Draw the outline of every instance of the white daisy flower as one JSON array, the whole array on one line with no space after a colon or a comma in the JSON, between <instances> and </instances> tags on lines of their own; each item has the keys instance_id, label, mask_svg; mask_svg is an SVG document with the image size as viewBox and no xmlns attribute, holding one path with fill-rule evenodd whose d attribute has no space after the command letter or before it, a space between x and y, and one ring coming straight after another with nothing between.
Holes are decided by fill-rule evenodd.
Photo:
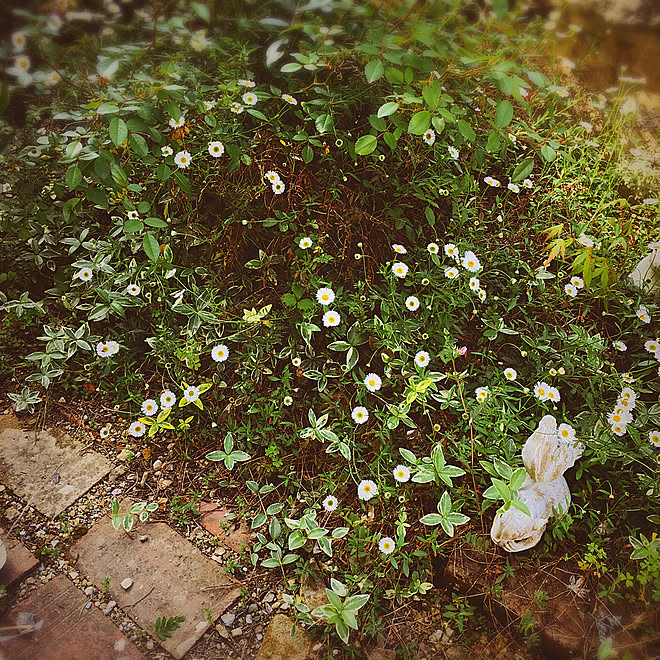
<instances>
[{"instance_id":1,"label":"white daisy flower","mask_svg":"<svg viewBox=\"0 0 660 660\"><path fill-rule=\"evenodd\" d=\"M618 399L618 403L619 405L627 401L631 405L630 410L634 409L636 405L637 396L633 389L629 387L624 387L621 392Z\"/></svg>"},{"instance_id":2,"label":"white daisy flower","mask_svg":"<svg viewBox=\"0 0 660 660\"><path fill-rule=\"evenodd\" d=\"M480 288L477 292L479 299L483 302L486 298L486 292L484 289Z\"/></svg>"},{"instance_id":3,"label":"white daisy flower","mask_svg":"<svg viewBox=\"0 0 660 660\"><path fill-rule=\"evenodd\" d=\"M143 436L146 430L146 426L142 423L138 421L134 421L130 426L128 431L131 436L135 437L139 437Z\"/></svg>"},{"instance_id":4,"label":"white daisy flower","mask_svg":"<svg viewBox=\"0 0 660 660\"><path fill-rule=\"evenodd\" d=\"M309 237L305 237L299 240L299 247L302 249L307 249L311 247L313 243L312 244L312 239Z\"/></svg>"},{"instance_id":5,"label":"white daisy flower","mask_svg":"<svg viewBox=\"0 0 660 660\"><path fill-rule=\"evenodd\" d=\"M657 339L653 340L648 340L644 343L644 347L646 351L652 354L657 353L660 348L660 344Z\"/></svg>"},{"instance_id":6,"label":"white daisy flower","mask_svg":"<svg viewBox=\"0 0 660 660\"><path fill-rule=\"evenodd\" d=\"M466 251L463 256L461 262L465 269L471 272L476 272L481 269L481 265L478 258L476 256L472 251Z\"/></svg>"},{"instance_id":7,"label":"white daisy flower","mask_svg":"<svg viewBox=\"0 0 660 660\"><path fill-rule=\"evenodd\" d=\"M488 176L484 178L484 182L488 184L489 186L494 187L501 187L501 183L496 179L490 176Z\"/></svg>"},{"instance_id":8,"label":"white daisy flower","mask_svg":"<svg viewBox=\"0 0 660 660\"><path fill-rule=\"evenodd\" d=\"M631 384L635 382L633 375L627 372L625 372L621 374L621 378L624 382L629 383Z\"/></svg>"},{"instance_id":9,"label":"white daisy flower","mask_svg":"<svg viewBox=\"0 0 660 660\"><path fill-rule=\"evenodd\" d=\"M380 390L382 385L382 380L377 374L373 373L368 373L364 380L364 384L369 392L374 392Z\"/></svg>"},{"instance_id":10,"label":"white daisy flower","mask_svg":"<svg viewBox=\"0 0 660 660\"><path fill-rule=\"evenodd\" d=\"M335 295L334 291L330 288L325 287L319 289L316 294L317 303L318 302L322 305L328 305L332 303L335 299Z\"/></svg>"},{"instance_id":11,"label":"white daisy flower","mask_svg":"<svg viewBox=\"0 0 660 660\"><path fill-rule=\"evenodd\" d=\"M405 301L406 308L410 311L416 311L420 306L420 302L418 298L414 296L408 296Z\"/></svg>"},{"instance_id":12,"label":"white daisy flower","mask_svg":"<svg viewBox=\"0 0 660 660\"><path fill-rule=\"evenodd\" d=\"M437 243L432 242L427 245L427 249L430 254L438 254L439 250L439 247Z\"/></svg>"},{"instance_id":13,"label":"white daisy flower","mask_svg":"<svg viewBox=\"0 0 660 660\"><path fill-rule=\"evenodd\" d=\"M265 172L264 177L269 183L273 184L277 182L281 181L281 179L279 175L276 171L270 170L270 171Z\"/></svg>"},{"instance_id":14,"label":"white daisy flower","mask_svg":"<svg viewBox=\"0 0 660 660\"><path fill-rule=\"evenodd\" d=\"M565 440L574 442L576 439L576 434L574 429L570 425L563 423L559 425L557 432L560 437Z\"/></svg>"},{"instance_id":15,"label":"white daisy flower","mask_svg":"<svg viewBox=\"0 0 660 660\"><path fill-rule=\"evenodd\" d=\"M102 439L105 439L109 437L110 433L110 429L106 426L105 425L102 429L101 427L99 434Z\"/></svg>"},{"instance_id":16,"label":"white daisy flower","mask_svg":"<svg viewBox=\"0 0 660 660\"><path fill-rule=\"evenodd\" d=\"M430 361L430 357L427 351L420 351L416 353L414 360L416 364L420 367L426 367Z\"/></svg>"},{"instance_id":17,"label":"white daisy flower","mask_svg":"<svg viewBox=\"0 0 660 660\"><path fill-rule=\"evenodd\" d=\"M547 390L546 399L554 403L556 403L560 401L560 394L557 388L553 387L549 387Z\"/></svg>"},{"instance_id":18,"label":"white daisy flower","mask_svg":"<svg viewBox=\"0 0 660 660\"><path fill-rule=\"evenodd\" d=\"M432 129L428 129L423 135L423 139L426 144L430 146L432 146L434 143L436 139L436 135L434 130Z\"/></svg>"},{"instance_id":19,"label":"white daisy flower","mask_svg":"<svg viewBox=\"0 0 660 660\"><path fill-rule=\"evenodd\" d=\"M459 273L458 269L455 267L449 267L444 270L444 276L449 279L454 279L458 277Z\"/></svg>"},{"instance_id":20,"label":"white daisy flower","mask_svg":"<svg viewBox=\"0 0 660 660\"><path fill-rule=\"evenodd\" d=\"M187 151L184 150L177 153L174 159L175 163L180 169L184 169L190 166L191 158L191 154Z\"/></svg>"},{"instance_id":21,"label":"white daisy flower","mask_svg":"<svg viewBox=\"0 0 660 660\"><path fill-rule=\"evenodd\" d=\"M392 249L399 254L407 254L407 249L403 246L399 244L392 244Z\"/></svg>"},{"instance_id":22,"label":"white daisy flower","mask_svg":"<svg viewBox=\"0 0 660 660\"><path fill-rule=\"evenodd\" d=\"M404 483L409 481L410 477L410 472L409 468L403 465L397 465L393 471L393 475L396 481L400 483Z\"/></svg>"},{"instance_id":23,"label":"white daisy flower","mask_svg":"<svg viewBox=\"0 0 660 660\"><path fill-rule=\"evenodd\" d=\"M272 192L277 195L283 194L285 190L285 184L281 180L272 184L271 189L272 187Z\"/></svg>"},{"instance_id":24,"label":"white daisy flower","mask_svg":"<svg viewBox=\"0 0 660 660\"><path fill-rule=\"evenodd\" d=\"M379 550L384 554L393 554L395 547L395 541L390 537L382 537L379 542Z\"/></svg>"},{"instance_id":25,"label":"white daisy flower","mask_svg":"<svg viewBox=\"0 0 660 660\"><path fill-rule=\"evenodd\" d=\"M168 146L164 146L162 147L161 148L161 153L163 157L167 157L172 155L174 153L172 147Z\"/></svg>"},{"instance_id":26,"label":"white daisy flower","mask_svg":"<svg viewBox=\"0 0 660 660\"><path fill-rule=\"evenodd\" d=\"M27 43L27 38L25 32L21 31L16 31L11 34L11 39L12 45L14 50L19 51L23 51Z\"/></svg>"},{"instance_id":27,"label":"white daisy flower","mask_svg":"<svg viewBox=\"0 0 660 660\"><path fill-rule=\"evenodd\" d=\"M216 362L223 362L228 359L229 351L228 346L221 344L217 345L212 349L211 354L212 359Z\"/></svg>"},{"instance_id":28,"label":"white daisy flower","mask_svg":"<svg viewBox=\"0 0 660 660\"><path fill-rule=\"evenodd\" d=\"M126 291L128 295L134 296L138 296L139 295L141 290L138 284L129 284Z\"/></svg>"},{"instance_id":29,"label":"white daisy flower","mask_svg":"<svg viewBox=\"0 0 660 660\"><path fill-rule=\"evenodd\" d=\"M641 305L636 312L636 314L640 321L647 324L650 323L651 319L650 315L645 305Z\"/></svg>"},{"instance_id":30,"label":"white daisy flower","mask_svg":"<svg viewBox=\"0 0 660 660\"><path fill-rule=\"evenodd\" d=\"M611 427L612 432L616 435L618 436L622 436L626 434L627 430L627 426L624 424L613 424Z\"/></svg>"},{"instance_id":31,"label":"white daisy flower","mask_svg":"<svg viewBox=\"0 0 660 660\"><path fill-rule=\"evenodd\" d=\"M576 287L572 284L571 285L570 283L565 285L564 290L567 295L572 298L576 297L578 292Z\"/></svg>"},{"instance_id":32,"label":"white daisy flower","mask_svg":"<svg viewBox=\"0 0 660 660\"><path fill-rule=\"evenodd\" d=\"M141 405L141 411L144 415L151 416L158 411L158 405L156 401L152 399L145 399Z\"/></svg>"},{"instance_id":33,"label":"white daisy flower","mask_svg":"<svg viewBox=\"0 0 660 660\"><path fill-rule=\"evenodd\" d=\"M515 369L511 368L506 368L504 371L504 377L509 381L515 381L517 378L517 373Z\"/></svg>"},{"instance_id":34,"label":"white daisy flower","mask_svg":"<svg viewBox=\"0 0 660 660\"><path fill-rule=\"evenodd\" d=\"M83 268L76 273L76 277L82 281L88 281L92 279L93 275L93 271L89 268Z\"/></svg>"},{"instance_id":35,"label":"white daisy flower","mask_svg":"<svg viewBox=\"0 0 660 660\"><path fill-rule=\"evenodd\" d=\"M215 101L204 101L203 103L204 107L207 112L211 110L215 107L217 102Z\"/></svg>"},{"instance_id":36,"label":"white daisy flower","mask_svg":"<svg viewBox=\"0 0 660 660\"><path fill-rule=\"evenodd\" d=\"M127 218L130 220L138 220L139 218L139 214L137 210L132 210L127 212Z\"/></svg>"},{"instance_id":37,"label":"white daisy flower","mask_svg":"<svg viewBox=\"0 0 660 660\"><path fill-rule=\"evenodd\" d=\"M374 496L378 495L378 487L373 481L369 480L362 480L358 486L358 495L359 499L366 501L370 500Z\"/></svg>"},{"instance_id":38,"label":"white daisy flower","mask_svg":"<svg viewBox=\"0 0 660 660\"><path fill-rule=\"evenodd\" d=\"M511 182L507 184L507 188L511 191L517 194L520 192L520 189L518 185L514 183Z\"/></svg>"},{"instance_id":39,"label":"white daisy flower","mask_svg":"<svg viewBox=\"0 0 660 660\"><path fill-rule=\"evenodd\" d=\"M284 95L283 93L281 98L291 105L297 105L298 103L297 99L291 95L285 93Z\"/></svg>"},{"instance_id":40,"label":"white daisy flower","mask_svg":"<svg viewBox=\"0 0 660 660\"><path fill-rule=\"evenodd\" d=\"M11 192L12 188L11 184L9 183L3 183L1 189L3 193L7 193Z\"/></svg>"},{"instance_id":41,"label":"white daisy flower","mask_svg":"<svg viewBox=\"0 0 660 660\"><path fill-rule=\"evenodd\" d=\"M293 398L289 395L288 395L283 398L283 404L288 407L289 406L291 406L293 402Z\"/></svg>"},{"instance_id":42,"label":"white daisy flower","mask_svg":"<svg viewBox=\"0 0 660 660\"><path fill-rule=\"evenodd\" d=\"M160 402L161 408L165 409L173 407L177 400L177 398L174 393L169 390L164 390L160 396Z\"/></svg>"},{"instance_id":43,"label":"white daisy flower","mask_svg":"<svg viewBox=\"0 0 660 660\"><path fill-rule=\"evenodd\" d=\"M296 357L292 359L292 365L295 367L299 367L301 364L301 359L298 357Z\"/></svg>"},{"instance_id":44,"label":"white daisy flower","mask_svg":"<svg viewBox=\"0 0 660 660\"><path fill-rule=\"evenodd\" d=\"M649 432L649 440L654 446L659 447L660 447L660 431L654 430L650 431Z\"/></svg>"},{"instance_id":45,"label":"white daisy flower","mask_svg":"<svg viewBox=\"0 0 660 660\"><path fill-rule=\"evenodd\" d=\"M460 258L460 254L458 249L455 245L450 243L444 246L444 251L447 256L454 259L458 263Z\"/></svg>"},{"instance_id":46,"label":"white daisy flower","mask_svg":"<svg viewBox=\"0 0 660 660\"><path fill-rule=\"evenodd\" d=\"M580 289L584 288L584 282L582 278L577 276L573 276L570 281L571 285L575 287L576 289Z\"/></svg>"},{"instance_id":47,"label":"white daisy flower","mask_svg":"<svg viewBox=\"0 0 660 660\"><path fill-rule=\"evenodd\" d=\"M451 145L447 147L449 153L452 158L457 159L459 158L460 154L460 152L455 147Z\"/></svg>"},{"instance_id":48,"label":"white daisy flower","mask_svg":"<svg viewBox=\"0 0 660 660\"><path fill-rule=\"evenodd\" d=\"M210 155L216 158L221 157L225 151L225 147L221 141L213 141L209 142L208 149Z\"/></svg>"},{"instance_id":49,"label":"white daisy flower","mask_svg":"<svg viewBox=\"0 0 660 660\"><path fill-rule=\"evenodd\" d=\"M527 178L523 180L523 186L526 188L530 189L533 187L533 183L531 179Z\"/></svg>"},{"instance_id":50,"label":"white daisy flower","mask_svg":"<svg viewBox=\"0 0 660 660\"><path fill-rule=\"evenodd\" d=\"M251 92L246 92L241 97L243 102L247 105L252 106L256 105L256 104L258 100L257 95Z\"/></svg>"},{"instance_id":51,"label":"white daisy flower","mask_svg":"<svg viewBox=\"0 0 660 660\"><path fill-rule=\"evenodd\" d=\"M632 421L632 413L624 407L617 407L611 412L607 414L607 420L610 425L618 424L622 424L626 425Z\"/></svg>"},{"instance_id":52,"label":"white daisy flower","mask_svg":"<svg viewBox=\"0 0 660 660\"><path fill-rule=\"evenodd\" d=\"M119 352L119 344L115 341L112 340L107 342L107 345L110 351L110 355L114 355Z\"/></svg>"},{"instance_id":53,"label":"white daisy flower","mask_svg":"<svg viewBox=\"0 0 660 660\"><path fill-rule=\"evenodd\" d=\"M469 286L471 290L477 292L480 288L480 283L479 279L475 277L471 277L469 281Z\"/></svg>"},{"instance_id":54,"label":"white daisy flower","mask_svg":"<svg viewBox=\"0 0 660 660\"><path fill-rule=\"evenodd\" d=\"M239 79L238 81L238 85L243 86L247 88L254 88L256 84L254 81L250 80L243 79Z\"/></svg>"},{"instance_id":55,"label":"white daisy flower","mask_svg":"<svg viewBox=\"0 0 660 660\"><path fill-rule=\"evenodd\" d=\"M483 403L489 398L490 392L488 387L479 387L475 389L475 397L478 403Z\"/></svg>"},{"instance_id":56,"label":"white daisy flower","mask_svg":"<svg viewBox=\"0 0 660 660\"><path fill-rule=\"evenodd\" d=\"M356 406L352 411L351 415L356 424L362 424L366 422L369 418L369 414L366 408L360 406Z\"/></svg>"},{"instance_id":57,"label":"white daisy flower","mask_svg":"<svg viewBox=\"0 0 660 660\"><path fill-rule=\"evenodd\" d=\"M98 357L109 357L112 355L112 351L110 347L107 342L101 342L97 343L96 350Z\"/></svg>"},{"instance_id":58,"label":"white daisy flower","mask_svg":"<svg viewBox=\"0 0 660 660\"><path fill-rule=\"evenodd\" d=\"M637 109L638 106L637 101L631 98L627 98L623 103L620 108L620 113L625 115L634 113Z\"/></svg>"},{"instance_id":59,"label":"white daisy flower","mask_svg":"<svg viewBox=\"0 0 660 660\"><path fill-rule=\"evenodd\" d=\"M232 102L230 106L230 111L236 114L240 114L243 113L244 109L240 104L236 102Z\"/></svg>"},{"instance_id":60,"label":"white daisy flower","mask_svg":"<svg viewBox=\"0 0 660 660\"><path fill-rule=\"evenodd\" d=\"M31 63L30 58L25 55L18 55L14 60L14 69L22 73L26 72L30 69Z\"/></svg>"},{"instance_id":61,"label":"white daisy flower","mask_svg":"<svg viewBox=\"0 0 660 660\"><path fill-rule=\"evenodd\" d=\"M627 351L627 346L624 342L619 340L615 340L614 342L613 340L613 347L617 350L623 352Z\"/></svg>"},{"instance_id":62,"label":"white daisy flower","mask_svg":"<svg viewBox=\"0 0 660 660\"><path fill-rule=\"evenodd\" d=\"M327 496L324 500L322 504L325 510L329 512L335 511L338 506L338 502L336 498L332 496Z\"/></svg>"},{"instance_id":63,"label":"white daisy flower","mask_svg":"<svg viewBox=\"0 0 660 660\"><path fill-rule=\"evenodd\" d=\"M540 401L544 401L548 400L548 392L550 387L547 383L543 382L537 382L534 387L534 394Z\"/></svg>"},{"instance_id":64,"label":"white daisy flower","mask_svg":"<svg viewBox=\"0 0 660 660\"><path fill-rule=\"evenodd\" d=\"M186 121L185 120L185 116L182 115L179 120L175 120L174 118L170 118L169 122L169 126L172 128L179 128L185 125Z\"/></svg>"},{"instance_id":65,"label":"white daisy flower","mask_svg":"<svg viewBox=\"0 0 660 660\"><path fill-rule=\"evenodd\" d=\"M581 234L578 238L577 240L579 244L586 248L593 248L595 244L594 240L584 234Z\"/></svg>"},{"instance_id":66,"label":"white daisy flower","mask_svg":"<svg viewBox=\"0 0 660 660\"><path fill-rule=\"evenodd\" d=\"M334 327L339 325L341 319L339 314L335 311L326 311L322 318L324 327Z\"/></svg>"},{"instance_id":67,"label":"white daisy flower","mask_svg":"<svg viewBox=\"0 0 660 660\"><path fill-rule=\"evenodd\" d=\"M405 278L408 272L408 266L401 262L395 262L392 266L392 271L397 277L401 278Z\"/></svg>"},{"instance_id":68,"label":"white daisy flower","mask_svg":"<svg viewBox=\"0 0 660 660\"><path fill-rule=\"evenodd\" d=\"M199 392L199 388L194 386L188 386L183 394L186 400L191 403L195 401L199 398L200 394Z\"/></svg>"}]
</instances>

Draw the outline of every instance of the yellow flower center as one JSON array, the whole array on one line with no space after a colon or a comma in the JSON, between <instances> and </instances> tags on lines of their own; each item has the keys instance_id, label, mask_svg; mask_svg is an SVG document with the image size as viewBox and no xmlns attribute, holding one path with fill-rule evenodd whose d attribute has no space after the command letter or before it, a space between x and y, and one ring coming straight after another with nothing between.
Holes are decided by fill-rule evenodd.
<instances>
[{"instance_id":1,"label":"yellow flower center","mask_svg":"<svg viewBox=\"0 0 660 660\"><path fill-rule=\"evenodd\" d=\"M364 487L364 492L368 493L369 492L371 491L371 487L367 485L365 486Z\"/></svg>"}]
</instances>

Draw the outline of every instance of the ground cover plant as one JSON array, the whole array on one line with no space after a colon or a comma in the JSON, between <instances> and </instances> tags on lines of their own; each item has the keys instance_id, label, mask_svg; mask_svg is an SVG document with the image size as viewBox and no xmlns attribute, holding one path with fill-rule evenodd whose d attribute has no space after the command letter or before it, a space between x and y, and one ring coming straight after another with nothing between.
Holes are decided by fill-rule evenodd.
<instances>
[{"instance_id":1,"label":"ground cover plant","mask_svg":"<svg viewBox=\"0 0 660 660\"><path fill-rule=\"evenodd\" d=\"M171 3L166 10L131 2L51 15L14 11L12 36L3 46L2 193L0 307L8 324L36 327L39 347L23 357L29 375L8 394L18 410L35 410L54 388L89 383L121 406L116 422L99 430L101 438L121 434L135 454L164 437L177 443L182 460L193 460L217 488L235 488L248 499L255 538L244 563L292 576L316 556L327 560L328 605L311 610L292 588L289 598L301 624L324 625L350 648L357 636L375 636L387 611L432 592L441 560L454 544L478 537L483 548L496 510L527 507L516 498L522 479L520 446L548 412L585 451L569 479L574 498L570 511L550 527L537 551L541 557L574 552L607 597L656 602L660 596L657 529L660 345L655 333L656 301L624 278L647 251L660 249L657 199L620 189L616 164L636 106L624 82L606 105L559 84L529 58L536 33L514 29L517 18L498 5L495 14L449 0L425 9L410 1L374 7L337 0L300 6L285 2L219 8L201 3ZM575 116L577 102L590 108L589 123Z\"/></svg>"}]
</instances>

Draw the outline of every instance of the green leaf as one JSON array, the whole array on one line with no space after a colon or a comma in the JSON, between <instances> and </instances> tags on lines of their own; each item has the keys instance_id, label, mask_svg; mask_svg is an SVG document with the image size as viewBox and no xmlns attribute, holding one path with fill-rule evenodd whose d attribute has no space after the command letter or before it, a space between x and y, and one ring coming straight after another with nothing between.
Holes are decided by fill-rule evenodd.
<instances>
[{"instance_id":1,"label":"green leaf","mask_svg":"<svg viewBox=\"0 0 660 660\"><path fill-rule=\"evenodd\" d=\"M421 523L426 525L433 526L440 524L444 518L440 514L434 513L423 516L420 520Z\"/></svg>"},{"instance_id":2,"label":"green leaf","mask_svg":"<svg viewBox=\"0 0 660 660\"><path fill-rule=\"evenodd\" d=\"M549 145L543 145L541 148L541 153L543 157L547 162L551 162L555 159L556 155L556 151Z\"/></svg>"},{"instance_id":3,"label":"green leaf","mask_svg":"<svg viewBox=\"0 0 660 660\"><path fill-rule=\"evenodd\" d=\"M382 63L378 60L372 60L366 65L365 70L365 75L367 79L368 83L372 83L376 81L381 78L384 74L384 67Z\"/></svg>"},{"instance_id":4,"label":"green leaf","mask_svg":"<svg viewBox=\"0 0 660 660\"><path fill-rule=\"evenodd\" d=\"M298 63L292 62L293 63L288 63L281 67L280 71L284 73L288 73L295 72L301 69L302 65Z\"/></svg>"},{"instance_id":5,"label":"green leaf","mask_svg":"<svg viewBox=\"0 0 660 660\"><path fill-rule=\"evenodd\" d=\"M498 104L495 115L495 123L498 128L503 128L509 124L513 117L513 107L510 101L504 100Z\"/></svg>"},{"instance_id":6,"label":"green leaf","mask_svg":"<svg viewBox=\"0 0 660 660\"><path fill-rule=\"evenodd\" d=\"M350 344L344 341L335 341L328 344L327 348L334 351L347 351L351 346Z\"/></svg>"},{"instance_id":7,"label":"green leaf","mask_svg":"<svg viewBox=\"0 0 660 660\"><path fill-rule=\"evenodd\" d=\"M512 506L529 516L531 517L531 514L526 504L521 501L517 499L513 499L511 502Z\"/></svg>"},{"instance_id":8,"label":"green leaf","mask_svg":"<svg viewBox=\"0 0 660 660\"><path fill-rule=\"evenodd\" d=\"M415 113L411 118L408 127L408 133L415 135L423 135L428 129L431 122L431 116L429 112L425 110Z\"/></svg>"},{"instance_id":9,"label":"green leaf","mask_svg":"<svg viewBox=\"0 0 660 660\"><path fill-rule=\"evenodd\" d=\"M493 485L496 489L501 498L506 502L510 501L511 495L508 485L500 479L492 478Z\"/></svg>"},{"instance_id":10,"label":"green leaf","mask_svg":"<svg viewBox=\"0 0 660 660\"><path fill-rule=\"evenodd\" d=\"M438 508L440 513L445 517L450 513L451 509L451 500L449 495L446 490L442 495L438 504Z\"/></svg>"},{"instance_id":11,"label":"green leaf","mask_svg":"<svg viewBox=\"0 0 660 660\"><path fill-rule=\"evenodd\" d=\"M332 114L321 114L316 118L315 123L316 129L319 134L321 134L332 131L334 127L334 120Z\"/></svg>"},{"instance_id":12,"label":"green leaf","mask_svg":"<svg viewBox=\"0 0 660 660\"><path fill-rule=\"evenodd\" d=\"M192 191L190 180L180 171L177 171L174 173L174 177L179 187L182 191L188 195L191 195Z\"/></svg>"},{"instance_id":13,"label":"green leaf","mask_svg":"<svg viewBox=\"0 0 660 660\"><path fill-rule=\"evenodd\" d=\"M409 461L410 463L415 464L417 463L417 459L415 455L410 451L408 449L400 448L399 447L399 451L405 460Z\"/></svg>"},{"instance_id":14,"label":"green leaf","mask_svg":"<svg viewBox=\"0 0 660 660\"><path fill-rule=\"evenodd\" d=\"M510 487L512 491L518 491L522 486L525 481L527 474L525 468L520 468L516 469L510 479Z\"/></svg>"},{"instance_id":15,"label":"green leaf","mask_svg":"<svg viewBox=\"0 0 660 660\"><path fill-rule=\"evenodd\" d=\"M123 229L124 233L132 233L140 231L143 229L143 223L139 220L128 219L124 222Z\"/></svg>"},{"instance_id":16,"label":"green leaf","mask_svg":"<svg viewBox=\"0 0 660 660\"><path fill-rule=\"evenodd\" d=\"M266 511L267 515L275 515L281 512L284 507L283 503L278 502L272 504L268 507Z\"/></svg>"},{"instance_id":17,"label":"green leaf","mask_svg":"<svg viewBox=\"0 0 660 660\"><path fill-rule=\"evenodd\" d=\"M160 253L160 246L157 240L152 233L148 232L144 234L143 243L143 247L145 252L147 256L151 261L155 262L159 259Z\"/></svg>"},{"instance_id":18,"label":"green leaf","mask_svg":"<svg viewBox=\"0 0 660 660\"><path fill-rule=\"evenodd\" d=\"M156 228L166 228L168 227L167 223L163 220L159 218L151 217L145 218L144 224L151 227Z\"/></svg>"},{"instance_id":19,"label":"green leaf","mask_svg":"<svg viewBox=\"0 0 660 660\"><path fill-rule=\"evenodd\" d=\"M265 115L260 111L253 108L247 108L247 113L263 121L268 121L268 119L266 115Z\"/></svg>"},{"instance_id":20,"label":"green leaf","mask_svg":"<svg viewBox=\"0 0 660 660\"><path fill-rule=\"evenodd\" d=\"M457 123L458 130L464 138L470 142L475 142L476 138L476 134L470 125L463 119L459 119Z\"/></svg>"},{"instance_id":21,"label":"green leaf","mask_svg":"<svg viewBox=\"0 0 660 660\"><path fill-rule=\"evenodd\" d=\"M125 122L120 117L114 117L110 123L109 130L110 137L113 143L118 149L128 137L128 129Z\"/></svg>"},{"instance_id":22,"label":"green leaf","mask_svg":"<svg viewBox=\"0 0 660 660\"><path fill-rule=\"evenodd\" d=\"M258 513L253 520L251 524L251 529L256 529L262 526L266 522L267 518L266 514L262 513Z\"/></svg>"},{"instance_id":23,"label":"green leaf","mask_svg":"<svg viewBox=\"0 0 660 660\"><path fill-rule=\"evenodd\" d=\"M82 180L82 172L80 168L76 165L72 165L67 169L65 177L68 188L75 189L79 185Z\"/></svg>"},{"instance_id":24,"label":"green leaf","mask_svg":"<svg viewBox=\"0 0 660 660\"><path fill-rule=\"evenodd\" d=\"M523 179L528 177L533 170L534 164L534 160L531 156L523 160L515 169L513 174L511 178L511 182L516 182Z\"/></svg>"},{"instance_id":25,"label":"green leaf","mask_svg":"<svg viewBox=\"0 0 660 660\"><path fill-rule=\"evenodd\" d=\"M333 530L332 534L332 538L337 539L343 538L343 537L347 535L349 531L349 527L338 527Z\"/></svg>"},{"instance_id":26,"label":"green leaf","mask_svg":"<svg viewBox=\"0 0 660 660\"><path fill-rule=\"evenodd\" d=\"M331 589L341 597L346 597L347 593L347 590L344 584L334 578L331 578Z\"/></svg>"},{"instance_id":27,"label":"green leaf","mask_svg":"<svg viewBox=\"0 0 660 660\"><path fill-rule=\"evenodd\" d=\"M331 540L325 536L318 538L317 543L320 548L328 557L332 557L333 555Z\"/></svg>"},{"instance_id":28,"label":"green leaf","mask_svg":"<svg viewBox=\"0 0 660 660\"><path fill-rule=\"evenodd\" d=\"M308 164L312 161L314 156L314 152L311 146L310 145L306 145L302 150L302 157L304 162Z\"/></svg>"},{"instance_id":29,"label":"green leaf","mask_svg":"<svg viewBox=\"0 0 660 660\"><path fill-rule=\"evenodd\" d=\"M209 453L204 457L208 460L215 461L221 461L225 459L226 453L222 451L218 450Z\"/></svg>"},{"instance_id":30,"label":"green leaf","mask_svg":"<svg viewBox=\"0 0 660 660\"><path fill-rule=\"evenodd\" d=\"M295 550L299 548L304 546L306 542L306 538L300 530L295 530L289 535L288 542L288 546L289 550Z\"/></svg>"},{"instance_id":31,"label":"green leaf","mask_svg":"<svg viewBox=\"0 0 660 660\"><path fill-rule=\"evenodd\" d=\"M207 23L211 23L211 15L210 10L208 6L200 2L193 2L191 5L193 10L197 15L200 18Z\"/></svg>"},{"instance_id":32,"label":"green leaf","mask_svg":"<svg viewBox=\"0 0 660 660\"><path fill-rule=\"evenodd\" d=\"M119 107L114 104L102 104L97 108L96 113L100 115L106 114L119 113Z\"/></svg>"},{"instance_id":33,"label":"green leaf","mask_svg":"<svg viewBox=\"0 0 660 660\"><path fill-rule=\"evenodd\" d=\"M370 135L365 135L358 139L355 145L355 153L358 155L367 155L373 152L377 145L377 140L376 136Z\"/></svg>"},{"instance_id":34,"label":"green leaf","mask_svg":"<svg viewBox=\"0 0 660 660\"><path fill-rule=\"evenodd\" d=\"M156 173L160 180L164 182L168 180L172 173L170 168L165 164L161 162L156 169Z\"/></svg>"},{"instance_id":35,"label":"green leaf","mask_svg":"<svg viewBox=\"0 0 660 660\"><path fill-rule=\"evenodd\" d=\"M138 134L133 133L130 136L129 142L132 149L138 156L143 157L149 154L149 149L146 141L144 137Z\"/></svg>"},{"instance_id":36,"label":"green leaf","mask_svg":"<svg viewBox=\"0 0 660 660\"><path fill-rule=\"evenodd\" d=\"M394 102L387 102L379 107L377 114L378 118L383 118L391 115L395 113L398 109L398 103Z\"/></svg>"},{"instance_id":37,"label":"green leaf","mask_svg":"<svg viewBox=\"0 0 660 660\"><path fill-rule=\"evenodd\" d=\"M501 141L499 135L497 131L493 129L490 131L486 147L486 150L491 153L497 151L501 145Z\"/></svg>"}]
</instances>

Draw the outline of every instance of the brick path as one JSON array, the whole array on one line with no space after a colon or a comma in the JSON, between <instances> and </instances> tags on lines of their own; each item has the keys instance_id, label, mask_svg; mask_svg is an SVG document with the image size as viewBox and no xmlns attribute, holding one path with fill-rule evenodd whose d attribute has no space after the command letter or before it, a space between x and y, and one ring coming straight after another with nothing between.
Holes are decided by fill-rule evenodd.
<instances>
[{"instance_id":1,"label":"brick path","mask_svg":"<svg viewBox=\"0 0 660 660\"><path fill-rule=\"evenodd\" d=\"M68 549L67 557L78 573L104 592L111 601L104 612L65 575L58 575L32 592L26 600L19 600L0 620L0 660L47 658L51 660L135 660L148 657L123 634L109 614L117 606L162 647L158 657L185 658L193 646L240 595L241 585L220 566L164 522L138 523L132 532L115 531L108 515L92 526L87 533ZM112 470L113 465L104 457L60 431L26 431L14 416L0 413L0 483L9 488L49 519L64 511ZM39 561L23 544L4 531L7 560L0 572L0 584L6 585L11 596L22 582L38 567ZM185 619L169 638L161 640L152 629L156 618L183 615ZM13 523L14 533L20 529L20 514ZM131 505L127 499L121 506L125 510Z\"/></svg>"}]
</instances>

